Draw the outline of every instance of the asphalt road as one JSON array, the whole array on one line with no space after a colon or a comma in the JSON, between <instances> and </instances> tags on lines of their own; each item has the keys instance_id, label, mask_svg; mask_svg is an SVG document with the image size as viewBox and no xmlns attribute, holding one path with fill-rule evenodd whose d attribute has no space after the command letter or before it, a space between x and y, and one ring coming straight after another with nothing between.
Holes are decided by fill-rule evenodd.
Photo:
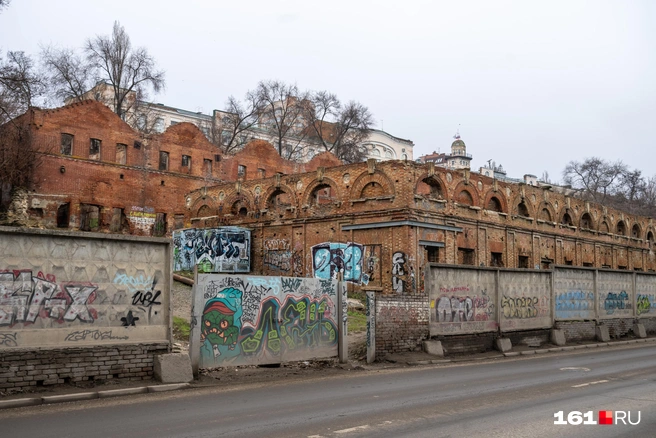
<instances>
[{"instance_id":1,"label":"asphalt road","mask_svg":"<svg viewBox=\"0 0 656 438\"><path fill-rule=\"evenodd\" d=\"M118 399L110 399L0 411L0 436L5 437L175 437L400 437L533 437L537 436L590 437L656 437L656 345L639 347L611 348L468 364L352 373L346 376L225 388L215 387L164 394L150 394ZM564 421L571 411L593 411L591 418L596 421L600 411L630 411L630 420L638 425L554 425L555 413L562 410Z\"/></svg>"}]
</instances>

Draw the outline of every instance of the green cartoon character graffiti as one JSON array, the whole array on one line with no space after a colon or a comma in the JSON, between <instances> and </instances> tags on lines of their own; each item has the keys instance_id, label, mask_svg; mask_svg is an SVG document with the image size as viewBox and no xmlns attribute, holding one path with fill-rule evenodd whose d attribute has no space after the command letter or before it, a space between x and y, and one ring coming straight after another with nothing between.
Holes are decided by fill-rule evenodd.
<instances>
[{"instance_id":1,"label":"green cartoon character graffiti","mask_svg":"<svg viewBox=\"0 0 656 438\"><path fill-rule=\"evenodd\" d=\"M201 323L201 332L200 339L202 344L201 351L203 362L213 362L217 363L233 357L239 355L240 351L237 343L240 332L241 320L241 292L232 288L226 288L214 298L206 302Z\"/></svg>"}]
</instances>

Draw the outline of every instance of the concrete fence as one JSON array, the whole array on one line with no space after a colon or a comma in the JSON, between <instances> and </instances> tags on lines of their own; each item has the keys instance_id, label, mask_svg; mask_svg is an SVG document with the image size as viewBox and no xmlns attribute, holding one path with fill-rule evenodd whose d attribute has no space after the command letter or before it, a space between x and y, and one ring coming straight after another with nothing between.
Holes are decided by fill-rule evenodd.
<instances>
[{"instance_id":1,"label":"concrete fence","mask_svg":"<svg viewBox=\"0 0 656 438\"><path fill-rule=\"evenodd\" d=\"M170 239L0 227L0 387L14 387L102 378L149 378L152 374L152 355L169 350L171 338L170 294L172 253Z\"/></svg>"},{"instance_id":2,"label":"concrete fence","mask_svg":"<svg viewBox=\"0 0 656 438\"><path fill-rule=\"evenodd\" d=\"M190 353L193 368L196 373L199 368L210 368L222 366L268 364L335 356L345 359L346 313L346 286L335 280L244 275L200 274L196 278L193 294L192 327Z\"/></svg>"}]
</instances>

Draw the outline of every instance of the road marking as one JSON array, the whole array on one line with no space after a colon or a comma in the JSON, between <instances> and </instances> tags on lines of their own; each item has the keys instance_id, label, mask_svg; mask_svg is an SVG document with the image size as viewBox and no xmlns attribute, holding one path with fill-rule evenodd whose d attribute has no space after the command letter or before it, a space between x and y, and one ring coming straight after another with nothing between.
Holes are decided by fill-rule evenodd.
<instances>
[{"instance_id":1,"label":"road marking","mask_svg":"<svg viewBox=\"0 0 656 438\"><path fill-rule=\"evenodd\" d=\"M563 367L565 368L560 368L561 371L572 370L576 371L580 371L589 372L590 370L589 368L583 367Z\"/></svg>"},{"instance_id":2,"label":"road marking","mask_svg":"<svg viewBox=\"0 0 656 438\"><path fill-rule=\"evenodd\" d=\"M610 380L599 380L601 381L590 382L582 384L571 386L574 388L584 387L589 385L593 385L601 383L605 383L609 381Z\"/></svg>"},{"instance_id":3,"label":"road marking","mask_svg":"<svg viewBox=\"0 0 656 438\"><path fill-rule=\"evenodd\" d=\"M343 434L352 432L365 430L369 428L371 426L367 425L361 425L363 426L359 426L351 428L346 429L338 430L333 433L337 434Z\"/></svg>"}]
</instances>

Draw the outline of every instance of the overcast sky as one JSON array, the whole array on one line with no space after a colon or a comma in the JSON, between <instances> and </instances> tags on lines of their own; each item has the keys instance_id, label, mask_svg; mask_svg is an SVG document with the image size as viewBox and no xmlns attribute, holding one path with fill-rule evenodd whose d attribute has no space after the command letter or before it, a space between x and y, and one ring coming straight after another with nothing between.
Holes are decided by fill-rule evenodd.
<instances>
[{"instance_id":1,"label":"overcast sky","mask_svg":"<svg viewBox=\"0 0 656 438\"><path fill-rule=\"evenodd\" d=\"M652 1L403 1L332 0L328 2L259 0L237 1L14 0L0 15L0 48L38 54L40 44L80 47L88 36L111 33L114 20L120 21L136 46L146 46L166 73L167 89L153 100L177 107L206 113L223 108L228 95L242 96L264 78L297 83L301 88L334 91L343 101L356 100L368 106L377 121L377 128L415 142L414 157L437 150L448 151L458 125L476 170L490 159L503 166L511 177L548 172L553 180L559 180L567 162L593 156L622 161L650 176L656 174L656 2Z\"/></svg>"}]
</instances>

